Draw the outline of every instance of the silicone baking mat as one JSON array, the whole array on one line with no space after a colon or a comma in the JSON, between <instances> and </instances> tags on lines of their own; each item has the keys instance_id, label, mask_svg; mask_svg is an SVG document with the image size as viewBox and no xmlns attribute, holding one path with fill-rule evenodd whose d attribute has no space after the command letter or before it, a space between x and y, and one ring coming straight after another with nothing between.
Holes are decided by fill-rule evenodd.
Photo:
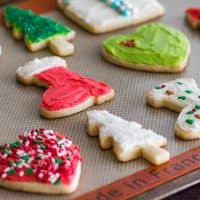
<instances>
[{"instance_id":1,"label":"silicone baking mat","mask_svg":"<svg viewBox=\"0 0 200 200\"><path fill-rule=\"evenodd\" d=\"M169 151L172 157L176 156L184 152L189 152L188 157L184 155L179 158L192 159L193 155L199 156L200 152L199 148L200 140L192 141L182 141L174 136L174 125L178 115L177 113L164 109L153 109L147 105L145 97L148 91L158 84L164 81L169 81L183 77L193 77L200 87L200 69L199 71L200 59L199 55L200 49L200 34L199 30L192 30L184 20L184 10L188 7L195 6L199 6L199 0L189 0L175 1L161 0L166 9L165 16L153 22L162 22L178 29L184 32L191 42L192 50L188 66L184 72L177 74L148 73L130 70L118 67L108 63L101 57L101 44L104 39L112 34L127 33L135 30L134 26L115 32L102 35L92 35L77 26L77 25L66 19L64 15L56 9L55 0L33 0L19 5L23 7L28 7L38 12L45 12L45 15L51 17L64 24L71 26L77 33L74 41L75 45L75 55L66 58L69 68L90 77L107 82L115 89L116 94L115 98L111 101L102 105L90 108L89 110L96 109L105 109L128 120L133 120L143 124L145 128L150 128L168 138L168 144L165 148ZM70 199L77 197L102 186L152 166L143 159L139 159L125 163L118 162L113 155L112 150L104 151L100 149L98 138L92 138L86 135L86 126L87 122L86 111L67 117L51 120L44 119L39 116L39 106L42 94L44 90L38 87L21 85L15 81L15 72L17 67L34 58L53 55L47 50L34 53L30 53L24 45L23 41L17 41L12 38L10 31L0 25L0 40L3 50L3 54L0 58L0 133L0 142L10 142L14 140L19 133L30 130L32 128L43 127L53 129L69 137L71 139L80 146L84 161L82 167L82 173L78 190L71 195L65 196L48 196L10 191L4 189L0 189L0 199L13 200L41 200L46 199L51 200L59 200ZM177 170L176 176L181 175L183 169L192 172L184 176L143 194L135 199L151 199L160 197L179 189L184 185L196 183L200 179L198 171L192 171L198 168L200 164L193 160L196 165L183 165L182 169ZM102 196L98 199L117 199L103 193L99 190L97 194ZM166 179L167 175L165 173L162 178ZM194 148L196 151L189 151ZM162 168L155 168L159 170Z\"/></svg>"}]
</instances>

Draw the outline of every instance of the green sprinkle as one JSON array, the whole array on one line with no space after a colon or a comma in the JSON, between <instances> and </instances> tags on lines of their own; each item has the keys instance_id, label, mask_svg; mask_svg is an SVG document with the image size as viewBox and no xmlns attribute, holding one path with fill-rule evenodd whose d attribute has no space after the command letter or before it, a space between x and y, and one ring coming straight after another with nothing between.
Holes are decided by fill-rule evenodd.
<instances>
[{"instance_id":1,"label":"green sprinkle","mask_svg":"<svg viewBox=\"0 0 200 200\"><path fill-rule=\"evenodd\" d=\"M14 142L16 143L11 143L10 146L11 148L15 148L21 145L21 142L19 141Z\"/></svg>"},{"instance_id":2,"label":"green sprinkle","mask_svg":"<svg viewBox=\"0 0 200 200\"><path fill-rule=\"evenodd\" d=\"M185 122L191 125L195 122L194 121L193 119L186 119Z\"/></svg>"},{"instance_id":3,"label":"green sprinkle","mask_svg":"<svg viewBox=\"0 0 200 200\"><path fill-rule=\"evenodd\" d=\"M30 156L28 155L30 154L27 154L25 155L20 158L26 161L28 161Z\"/></svg>"},{"instance_id":4,"label":"green sprinkle","mask_svg":"<svg viewBox=\"0 0 200 200\"><path fill-rule=\"evenodd\" d=\"M186 97L184 96L179 96L178 99L182 100L186 100Z\"/></svg>"},{"instance_id":5,"label":"green sprinkle","mask_svg":"<svg viewBox=\"0 0 200 200\"><path fill-rule=\"evenodd\" d=\"M190 94L194 92L191 90L185 90L185 93Z\"/></svg>"},{"instance_id":6,"label":"green sprinkle","mask_svg":"<svg viewBox=\"0 0 200 200\"><path fill-rule=\"evenodd\" d=\"M55 161L56 163L61 164L63 162L62 159L58 158L56 158Z\"/></svg>"},{"instance_id":7,"label":"green sprinkle","mask_svg":"<svg viewBox=\"0 0 200 200\"><path fill-rule=\"evenodd\" d=\"M185 114L193 114L193 111L189 111Z\"/></svg>"},{"instance_id":8,"label":"green sprinkle","mask_svg":"<svg viewBox=\"0 0 200 200\"><path fill-rule=\"evenodd\" d=\"M10 161L9 164L12 168L13 167L15 163L14 161Z\"/></svg>"},{"instance_id":9,"label":"green sprinkle","mask_svg":"<svg viewBox=\"0 0 200 200\"><path fill-rule=\"evenodd\" d=\"M69 157L68 155L67 160L69 160L70 162L71 158L70 155Z\"/></svg>"},{"instance_id":10,"label":"green sprinkle","mask_svg":"<svg viewBox=\"0 0 200 200\"><path fill-rule=\"evenodd\" d=\"M35 140L34 143L39 144L43 143L42 142L42 140Z\"/></svg>"},{"instance_id":11,"label":"green sprinkle","mask_svg":"<svg viewBox=\"0 0 200 200\"><path fill-rule=\"evenodd\" d=\"M60 181L62 180L58 179L53 183L56 185L60 184L62 182Z\"/></svg>"},{"instance_id":12,"label":"green sprinkle","mask_svg":"<svg viewBox=\"0 0 200 200\"><path fill-rule=\"evenodd\" d=\"M25 173L27 174L25 175L29 175L33 174L33 169L32 168L28 168Z\"/></svg>"},{"instance_id":13,"label":"green sprinkle","mask_svg":"<svg viewBox=\"0 0 200 200\"><path fill-rule=\"evenodd\" d=\"M13 170L11 170L7 172L9 175L14 175L15 173L15 171Z\"/></svg>"},{"instance_id":14,"label":"green sprinkle","mask_svg":"<svg viewBox=\"0 0 200 200\"><path fill-rule=\"evenodd\" d=\"M17 166L21 164L21 160L20 162L19 160L15 162Z\"/></svg>"},{"instance_id":15,"label":"green sprinkle","mask_svg":"<svg viewBox=\"0 0 200 200\"><path fill-rule=\"evenodd\" d=\"M46 145L42 144L40 144L40 148L44 150L47 148Z\"/></svg>"},{"instance_id":16,"label":"green sprinkle","mask_svg":"<svg viewBox=\"0 0 200 200\"><path fill-rule=\"evenodd\" d=\"M162 89L162 86L155 86L155 89Z\"/></svg>"},{"instance_id":17,"label":"green sprinkle","mask_svg":"<svg viewBox=\"0 0 200 200\"><path fill-rule=\"evenodd\" d=\"M196 109L200 110L198 109L200 109L200 105L196 105L196 107L195 105Z\"/></svg>"},{"instance_id":18,"label":"green sprinkle","mask_svg":"<svg viewBox=\"0 0 200 200\"><path fill-rule=\"evenodd\" d=\"M183 83L181 82L175 82L179 85L183 85Z\"/></svg>"},{"instance_id":19,"label":"green sprinkle","mask_svg":"<svg viewBox=\"0 0 200 200\"><path fill-rule=\"evenodd\" d=\"M9 150L8 149L4 149L4 154L8 155L9 154Z\"/></svg>"}]
</instances>

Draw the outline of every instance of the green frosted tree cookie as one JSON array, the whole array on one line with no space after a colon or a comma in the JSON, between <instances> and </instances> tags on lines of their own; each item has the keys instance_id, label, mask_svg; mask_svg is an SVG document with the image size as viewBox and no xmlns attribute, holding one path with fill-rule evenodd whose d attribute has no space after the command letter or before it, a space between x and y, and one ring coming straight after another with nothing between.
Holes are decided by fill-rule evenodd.
<instances>
[{"instance_id":1,"label":"green frosted tree cookie","mask_svg":"<svg viewBox=\"0 0 200 200\"><path fill-rule=\"evenodd\" d=\"M7 28L13 28L13 35L16 39L20 39L24 38L25 43L29 50L33 51L37 51L46 47L49 47L52 52L57 55L62 56L71 55L74 49L72 44L67 41L74 38L75 32L68 27L64 26L50 18L44 16L38 15L29 10L25 10L14 6L8 6L3 8L4 21Z\"/></svg>"},{"instance_id":2,"label":"green frosted tree cookie","mask_svg":"<svg viewBox=\"0 0 200 200\"><path fill-rule=\"evenodd\" d=\"M190 45L188 39L179 31L175 29L162 24L147 24L139 28L134 32L130 34L124 35L120 35L112 36L107 39L103 42L103 54L106 59L112 63L125 67L139 70L161 72L177 72L181 71L185 68L187 64L190 51Z\"/></svg>"}]
</instances>

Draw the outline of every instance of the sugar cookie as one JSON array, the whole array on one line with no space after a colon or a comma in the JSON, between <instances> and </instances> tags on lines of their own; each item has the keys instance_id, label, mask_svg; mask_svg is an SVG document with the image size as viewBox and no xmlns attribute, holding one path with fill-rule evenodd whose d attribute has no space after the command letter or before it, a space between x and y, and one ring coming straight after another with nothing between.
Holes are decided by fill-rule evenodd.
<instances>
[{"instance_id":1,"label":"sugar cookie","mask_svg":"<svg viewBox=\"0 0 200 200\"><path fill-rule=\"evenodd\" d=\"M179 112L184 108L195 101L200 101L200 90L197 85L193 78L183 78L181 79L177 79L173 81L164 83L158 85L148 93L147 98L148 103L153 107L158 108L164 107L175 111Z\"/></svg>"},{"instance_id":2,"label":"sugar cookie","mask_svg":"<svg viewBox=\"0 0 200 200\"><path fill-rule=\"evenodd\" d=\"M67 138L52 130L40 129L34 129L29 132L26 132L19 135L17 141L10 144L5 144L0 146L0 186L6 188L16 190L36 193L57 194L65 194L70 193L76 190L77 188L81 171L81 167L82 159L80 155L80 151L78 146L74 144Z\"/></svg>"},{"instance_id":3,"label":"sugar cookie","mask_svg":"<svg viewBox=\"0 0 200 200\"><path fill-rule=\"evenodd\" d=\"M17 80L27 85L34 84L38 86L43 86L49 89L44 92L40 108L41 115L47 118L54 118L61 117L74 114L83 110L95 104L99 105L113 98L114 96L114 91L107 83L99 82L93 79L85 77L79 74L68 69L65 60L61 58L57 57L46 57L41 59L35 59L27 63L23 66L17 69Z\"/></svg>"},{"instance_id":4,"label":"sugar cookie","mask_svg":"<svg viewBox=\"0 0 200 200\"><path fill-rule=\"evenodd\" d=\"M88 31L92 33L98 34L107 32L126 27L131 25L135 25L161 16L164 14L164 9L162 5L156 0L126 0L126 5L117 5L120 3L125 1L123 0L118 1L114 0L84 0L57 0L57 3L60 9L63 10L64 14L72 20ZM132 8L132 12L130 12L129 8Z\"/></svg>"},{"instance_id":5,"label":"sugar cookie","mask_svg":"<svg viewBox=\"0 0 200 200\"><path fill-rule=\"evenodd\" d=\"M141 157L156 165L159 165L168 161L169 159L169 153L165 150L159 147L167 144L167 139L157 134L151 130L145 129L141 125L136 122L132 121L127 121L121 118L111 114L103 109L103 111L97 110L87 112L88 116L88 134L91 136L99 136L100 144L103 149L108 149L113 147L113 151L115 154L118 160L123 161L127 161Z\"/></svg>"},{"instance_id":6,"label":"sugar cookie","mask_svg":"<svg viewBox=\"0 0 200 200\"><path fill-rule=\"evenodd\" d=\"M193 28L198 29L196 28L200 28L200 7L198 8L189 8L185 11L186 15L186 18Z\"/></svg>"},{"instance_id":7,"label":"sugar cookie","mask_svg":"<svg viewBox=\"0 0 200 200\"><path fill-rule=\"evenodd\" d=\"M130 34L124 35L120 35L112 36L105 40L102 47L103 56L110 62L123 67L139 70L157 72L169 72L173 73L182 71L186 67L190 53L190 44L187 38L179 31L175 29L162 24L148 24L140 27L134 32Z\"/></svg>"},{"instance_id":8,"label":"sugar cookie","mask_svg":"<svg viewBox=\"0 0 200 200\"><path fill-rule=\"evenodd\" d=\"M11 6L6 6L3 10L4 21L7 28L13 28L13 34L14 38L19 39L24 38L25 43L27 47L30 51L37 51L44 48L48 47L51 51L53 53L57 55L62 56L72 55L74 51L74 48L72 44L67 41L74 38L75 32L68 27L62 25L47 17L41 16L36 14L29 10L24 10L17 7Z\"/></svg>"},{"instance_id":9,"label":"sugar cookie","mask_svg":"<svg viewBox=\"0 0 200 200\"><path fill-rule=\"evenodd\" d=\"M181 111L181 113L180 113L175 126L175 131L177 136L183 139L188 140L196 139L200 139L200 101L196 102L194 102L190 104Z\"/></svg>"}]
</instances>

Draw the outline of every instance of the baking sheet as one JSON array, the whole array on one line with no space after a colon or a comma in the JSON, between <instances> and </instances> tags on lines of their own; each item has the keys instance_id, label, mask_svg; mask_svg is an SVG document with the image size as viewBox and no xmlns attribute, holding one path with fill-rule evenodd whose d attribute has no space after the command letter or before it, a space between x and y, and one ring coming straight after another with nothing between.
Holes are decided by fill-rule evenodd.
<instances>
[{"instance_id":1,"label":"baking sheet","mask_svg":"<svg viewBox=\"0 0 200 200\"><path fill-rule=\"evenodd\" d=\"M10 31L0 26L0 42L3 48L3 54L0 59L0 89L1 93L0 100L0 141L4 143L14 141L21 132L30 130L32 128L43 127L53 129L67 136L81 147L81 151L84 158L81 177L78 190L74 194L66 196L48 196L10 191L4 189L0 189L1 194L0 199L15 200L35 199L40 200L47 199L60 200L73 198L98 187L106 184L150 166L148 162L143 159L139 159L125 163L118 162L115 158L111 150L106 151L100 150L98 138L92 138L86 135L86 111L67 117L51 120L44 119L39 116L39 106L42 94L44 89L33 86L25 86L20 84L15 81L15 71L17 67L36 57L50 56L52 55L48 50L35 53L28 52L22 41L15 41L12 37ZM177 74L148 73L130 70L118 67L108 63L102 58L100 46L103 40L110 35L121 33L129 33L135 29L133 27L111 33L96 36L88 33L80 28L75 24L66 19L64 15L60 12L56 11L48 13L47 15L66 25L70 25L77 33L75 41L75 56L65 58L69 68L86 76L109 83L115 90L116 94L115 99L110 102L88 109L105 109L128 120L133 120L143 124L145 128L150 128L168 138L168 144L166 148L170 153L173 156L200 145L200 141L182 141L174 136L174 126L178 113L173 112L166 109L153 109L147 105L145 97L148 91L161 82L173 80L177 78L188 77L193 77L200 87L200 72L199 68L200 62L199 54L200 50L200 34L199 30L192 30L184 20L184 10L188 7L195 6L199 6L199 0L191 0L173 1L161 0L166 8L166 16L154 21L158 22L162 22L177 28L185 33L191 42L192 50L188 66L184 72Z\"/></svg>"}]
</instances>

